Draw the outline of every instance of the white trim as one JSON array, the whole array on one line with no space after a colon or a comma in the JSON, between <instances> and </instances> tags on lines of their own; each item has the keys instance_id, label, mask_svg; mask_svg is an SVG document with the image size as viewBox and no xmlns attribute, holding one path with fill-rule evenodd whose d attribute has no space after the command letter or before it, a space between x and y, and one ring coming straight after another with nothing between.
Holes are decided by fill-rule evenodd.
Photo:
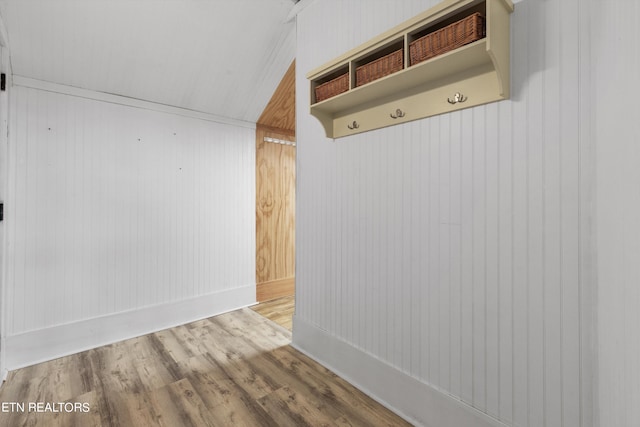
<instances>
[{"instance_id":1,"label":"white trim","mask_svg":"<svg viewBox=\"0 0 640 427\"><path fill-rule=\"evenodd\" d=\"M503 423L457 399L439 391L359 349L320 329L303 319L294 315L292 346L328 368L388 408L415 425L434 427L456 427L463 426L486 427L505 427Z\"/></svg>"},{"instance_id":2,"label":"white trim","mask_svg":"<svg viewBox=\"0 0 640 427\"><path fill-rule=\"evenodd\" d=\"M13 75L12 85L36 89L99 101L166 113L208 121L242 127L252 129L256 128L255 123L245 121L182 108L124 96L91 90L44 81L17 75Z\"/></svg>"},{"instance_id":3,"label":"white trim","mask_svg":"<svg viewBox=\"0 0 640 427\"><path fill-rule=\"evenodd\" d=\"M131 338L147 334L249 306L255 303L255 284L176 302L152 306L140 309L117 313L67 324L55 326L6 337L6 369L12 370Z\"/></svg>"},{"instance_id":4,"label":"white trim","mask_svg":"<svg viewBox=\"0 0 640 427\"><path fill-rule=\"evenodd\" d=\"M287 23L294 19L301 11L311 4L315 0L301 0L293 6L293 7L287 16L284 22Z\"/></svg>"}]
</instances>

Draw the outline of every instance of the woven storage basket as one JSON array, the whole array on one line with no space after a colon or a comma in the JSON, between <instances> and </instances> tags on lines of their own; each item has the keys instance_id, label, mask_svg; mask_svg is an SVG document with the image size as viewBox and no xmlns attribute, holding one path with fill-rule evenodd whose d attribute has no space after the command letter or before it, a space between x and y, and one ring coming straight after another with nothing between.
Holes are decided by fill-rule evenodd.
<instances>
[{"instance_id":1,"label":"woven storage basket","mask_svg":"<svg viewBox=\"0 0 640 427\"><path fill-rule=\"evenodd\" d=\"M356 68L356 86L361 86L375 80L399 71L403 69L403 63L404 49L400 49L385 56L360 66Z\"/></svg>"},{"instance_id":2,"label":"woven storage basket","mask_svg":"<svg viewBox=\"0 0 640 427\"><path fill-rule=\"evenodd\" d=\"M316 102L320 102L327 99L347 91L349 88L349 79L348 72L329 81L319 85L315 87Z\"/></svg>"},{"instance_id":3,"label":"woven storage basket","mask_svg":"<svg viewBox=\"0 0 640 427\"><path fill-rule=\"evenodd\" d=\"M414 65L421 62L455 49L485 37L484 18L482 14L478 12L467 17L424 36L410 43L410 64Z\"/></svg>"}]
</instances>

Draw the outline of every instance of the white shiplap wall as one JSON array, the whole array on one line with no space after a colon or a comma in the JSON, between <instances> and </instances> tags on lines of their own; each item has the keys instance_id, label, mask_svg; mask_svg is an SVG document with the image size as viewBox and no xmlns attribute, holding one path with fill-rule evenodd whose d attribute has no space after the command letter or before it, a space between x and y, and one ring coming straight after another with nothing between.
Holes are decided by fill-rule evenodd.
<instances>
[{"instance_id":1,"label":"white shiplap wall","mask_svg":"<svg viewBox=\"0 0 640 427\"><path fill-rule=\"evenodd\" d=\"M640 182L640 115L636 96L640 91L640 51L638 45L640 31L637 23L640 18L640 3L634 0L608 1L599 2L598 14L593 16L592 25L594 29L593 46L597 61L594 61L595 88L593 100L594 112L593 131L596 138L597 190L597 273L598 281L597 298L598 366L597 377L598 421L600 426L623 427L640 425Z\"/></svg>"},{"instance_id":2,"label":"white shiplap wall","mask_svg":"<svg viewBox=\"0 0 640 427\"><path fill-rule=\"evenodd\" d=\"M512 18L512 99L505 101L332 141L324 138L321 126L308 114L309 90L297 90L298 175L296 304L294 345L329 365L418 424L444 426L463 425L460 417L472 414L472 425L495 425L499 422L520 426L590 425L590 359L590 254L590 147L588 93L590 87L587 3L576 0L520 1ZM308 88L305 73L437 3L431 0L398 2L329 0L310 4L298 17L297 81L301 88Z\"/></svg>"},{"instance_id":3,"label":"white shiplap wall","mask_svg":"<svg viewBox=\"0 0 640 427\"><path fill-rule=\"evenodd\" d=\"M11 99L9 162L9 191L5 209L8 243L5 317L10 368L46 358L52 355L19 356L43 332L65 328L65 335L95 319L106 319L116 325L117 315L159 308L157 313L146 312L148 322L155 329L196 316L210 315L255 302L254 129L235 126L15 85ZM110 331L102 340L117 340L139 331L125 326L126 330ZM182 303L187 310L172 320L172 306ZM63 353L86 346L79 337Z\"/></svg>"}]
</instances>

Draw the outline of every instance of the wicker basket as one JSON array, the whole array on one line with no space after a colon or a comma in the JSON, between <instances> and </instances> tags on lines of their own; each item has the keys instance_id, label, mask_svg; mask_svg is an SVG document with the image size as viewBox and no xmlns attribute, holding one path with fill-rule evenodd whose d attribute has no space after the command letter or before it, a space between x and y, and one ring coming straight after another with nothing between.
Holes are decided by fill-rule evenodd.
<instances>
[{"instance_id":1,"label":"wicker basket","mask_svg":"<svg viewBox=\"0 0 640 427\"><path fill-rule=\"evenodd\" d=\"M316 102L320 102L327 99L347 91L349 88L349 76L347 72L329 81L319 85L315 87Z\"/></svg>"},{"instance_id":2,"label":"wicker basket","mask_svg":"<svg viewBox=\"0 0 640 427\"><path fill-rule=\"evenodd\" d=\"M421 62L455 49L485 37L485 31L484 18L481 13L477 12L469 16L424 36L410 43L409 49L410 53L410 64L414 65Z\"/></svg>"},{"instance_id":3,"label":"wicker basket","mask_svg":"<svg viewBox=\"0 0 640 427\"><path fill-rule=\"evenodd\" d=\"M356 68L356 86L361 86L375 80L399 71L403 69L403 65L404 49L400 49L385 56L360 66Z\"/></svg>"}]
</instances>

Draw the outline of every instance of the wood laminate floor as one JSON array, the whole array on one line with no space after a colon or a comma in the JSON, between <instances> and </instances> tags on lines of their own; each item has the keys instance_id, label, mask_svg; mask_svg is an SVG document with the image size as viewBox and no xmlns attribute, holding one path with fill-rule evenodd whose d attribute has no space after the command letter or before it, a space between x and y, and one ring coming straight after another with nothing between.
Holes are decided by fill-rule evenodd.
<instances>
[{"instance_id":1,"label":"wood laminate floor","mask_svg":"<svg viewBox=\"0 0 640 427\"><path fill-rule=\"evenodd\" d=\"M251 308L256 312L292 332L292 320L294 312L295 299L294 296L285 296L269 301L263 302L252 307Z\"/></svg>"},{"instance_id":2,"label":"wood laminate floor","mask_svg":"<svg viewBox=\"0 0 640 427\"><path fill-rule=\"evenodd\" d=\"M170 427L207 426L398 426L410 425L331 372L289 346L291 333L248 308L225 314L10 372L6 382L0 390L0 426L106 426L123 427L166 426ZM74 405L81 410L67 413ZM29 404L38 406L29 411Z\"/></svg>"}]
</instances>

